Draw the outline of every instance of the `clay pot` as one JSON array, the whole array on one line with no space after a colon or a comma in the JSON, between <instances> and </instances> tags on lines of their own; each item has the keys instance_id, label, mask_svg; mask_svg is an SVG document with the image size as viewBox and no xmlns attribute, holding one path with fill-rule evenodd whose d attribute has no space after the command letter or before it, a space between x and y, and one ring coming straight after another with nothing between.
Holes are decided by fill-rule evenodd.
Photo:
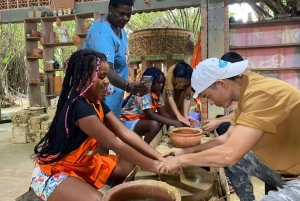
<instances>
[{"instance_id":1,"label":"clay pot","mask_svg":"<svg viewBox=\"0 0 300 201\"><path fill-rule=\"evenodd\" d=\"M30 82L36 84L39 82L39 79L31 79Z\"/></svg>"},{"instance_id":2,"label":"clay pot","mask_svg":"<svg viewBox=\"0 0 300 201\"><path fill-rule=\"evenodd\" d=\"M184 127L180 128L175 128L170 130L170 138L171 142L175 147L184 148L192 147L197 145L201 143L202 134L202 130L198 128L195 128Z\"/></svg>"},{"instance_id":3,"label":"clay pot","mask_svg":"<svg viewBox=\"0 0 300 201\"><path fill-rule=\"evenodd\" d=\"M43 50L39 48L34 48L32 52L32 56L35 57L42 57L43 53Z\"/></svg>"},{"instance_id":4,"label":"clay pot","mask_svg":"<svg viewBox=\"0 0 300 201\"><path fill-rule=\"evenodd\" d=\"M72 37L72 41L74 45L76 45L80 44L80 37L77 35L76 35Z\"/></svg>"},{"instance_id":5,"label":"clay pot","mask_svg":"<svg viewBox=\"0 0 300 201\"><path fill-rule=\"evenodd\" d=\"M43 47L45 43L44 41L44 38L40 38L40 43Z\"/></svg>"},{"instance_id":6,"label":"clay pot","mask_svg":"<svg viewBox=\"0 0 300 201\"><path fill-rule=\"evenodd\" d=\"M31 32L31 36L34 37L38 37L39 36L39 32L35 30L32 30Z\"/></svg>"},{"instance_id":7,"label":"clay pot","mask_svg":"<svg viewBox=\"0 0 300 201\"><path fill-rule=\"evenodd\" d=\"M141 200L150 201L181 201L181 196L178 189L164 182L152 180L138 180L140 181L136 181L128 182L118 185L107 191L102 200L105 201L131 201L136 200L143 201Z\"/></svg>"}]
</instances>

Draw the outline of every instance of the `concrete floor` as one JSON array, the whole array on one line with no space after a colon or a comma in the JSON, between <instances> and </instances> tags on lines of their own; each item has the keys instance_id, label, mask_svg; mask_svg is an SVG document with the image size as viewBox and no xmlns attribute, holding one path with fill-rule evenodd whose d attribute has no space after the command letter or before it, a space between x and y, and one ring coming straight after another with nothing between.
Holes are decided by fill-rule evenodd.
<instances>
[{"instance_id":1,"label":"concrete floor","mask_svg":"<svg viewBox=\"0 0 300 201\"><path fill-rule=\"evenodd\" d=\"M33 151L35 144L31 143L23 144L12 144L11 141L12 135L11 131L12 127L11 123L6 123L4 124L0 124L0 189L0 200L10 201L14 201L18 197L27 191L29 187L31 179L31 174L33 166L33 160L29 158L33 155ZM255 178L251 178L254 185L255 195L257 200L260 200L264 194L264 186L263 182ZM169 149L166 143L163 143L157 147L157 150L162 153ZM238 201L236 194L230 194L230 201ZM100 191L102 192L106 192L107 186ZM16 108L16 111L21 110ZM1 112L5 112L5 110Z\"/></svg>"}]
</instances>

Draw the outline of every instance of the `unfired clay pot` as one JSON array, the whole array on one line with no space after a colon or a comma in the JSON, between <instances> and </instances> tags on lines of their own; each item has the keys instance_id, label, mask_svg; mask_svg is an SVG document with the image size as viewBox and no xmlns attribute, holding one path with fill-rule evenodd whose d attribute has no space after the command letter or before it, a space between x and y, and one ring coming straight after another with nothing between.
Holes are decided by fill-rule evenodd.
<instances>
[{"instance_id":1,"label":"unfired clay pot","mask_svg":"<svg viewBox=\"0 0 300 201\"><path fill-rule=\"evenodd\" d=\"M128 182L118 185L107 191L102 200L105 201L181 201L181 196L178 189L164 182L152 180L141 180L135 181Z\"/></svg>"},{"instance_id":2,"label":"unfired clay pot","mask_svg":"<svg viewBox=\"0 0 300 201\"><path fill-rule=\"evenodd\" d=\"M180 128L175 128L170 130L170 138L171 142L175 147L184 148L192 147L197 145L201 143L202 134L202 130L198 128L195 128L184 127Z\"/></svg>"}]
</instances>

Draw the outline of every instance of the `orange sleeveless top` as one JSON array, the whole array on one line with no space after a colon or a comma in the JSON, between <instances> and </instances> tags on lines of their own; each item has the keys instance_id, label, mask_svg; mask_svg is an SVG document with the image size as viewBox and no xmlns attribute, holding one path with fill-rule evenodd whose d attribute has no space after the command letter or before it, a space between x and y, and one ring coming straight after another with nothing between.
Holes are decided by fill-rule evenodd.
<instances>
[{"instance_id":1,"label":"orange sleeveless top","mask_svg":"<svg viewBox=\"0 0 300 201\"><path fill-rule=\"evenodd\" d=\"M116 166L118 162L118 156L102 154L97 153L97 149L99 142L95 139L89 136L77 149L71 152L66 156L62 158L57 162L49 164L43 164L43 162L37 159L37 163L39 163L40 169L49 175L54 175L60 173L62 173L85 180L88 183L92 186L98 189L104 186L104 185ZM97 109L94 104L90 102L84 97L89 104L92 105L99 118L103 122L104 117L104 113L100 101L97 99L95 103L100 105Z\"/></svg>"},{"instance_id":2,"label":"orange sleeveless top","mask_svg":"<svg viewBox=\"0 0 300 201\"><path fill-rule=\"evenodd\" d=\"M121 113L120 118L123 118L127 120L143 119L148 119L147 115L144 113L140 114L122 114ZM155 113L156 109L157 111L158 106L159 98L157 94L151 92L150 95L154 98L154 102L155 103L151 104L151 107Z\"/></svg>"}]
</instances>

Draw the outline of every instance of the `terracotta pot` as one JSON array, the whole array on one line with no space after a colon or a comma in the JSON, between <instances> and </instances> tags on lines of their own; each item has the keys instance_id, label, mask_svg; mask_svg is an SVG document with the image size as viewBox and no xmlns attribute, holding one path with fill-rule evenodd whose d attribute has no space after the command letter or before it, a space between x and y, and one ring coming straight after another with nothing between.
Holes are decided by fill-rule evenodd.
<instances>
[{"instance_id":1,"label":"terracotta pot","mask_svg":"<svg viewBox=\"0 0 300 201\"><path fill-rule=\"evenodd\" d=\"M109 190L104 196L102 200L105 201L144 201L142 200L149 201L181 201L181 196L178 189L164 182L152 180L140 180L138 181L127 182L116 186Z\"/></svg>"},{"instance_id":2,"label":"terracotta pot","mask_svg":"<svg viewBox=\"0 0 300 201\"><path fill-rule=\"evenodd\" d=\"M38 37L39 36L39 32L35 30L32 30L31 32L31 36L34 37Z\"/></svg>"},{"instance_id":3,"label":"terracotta pot","mask_svg":"<svg viewBox=\"0 0 300 201\"><path fill-rule=\"evenodd\" d=\"M171 142L175 147L184 148L192 147L197 145L201 143L202 134L202 130L198 128L195 128L183 127L181 128L175 128L171 130L170 131L170 138Z\"/></svg>"},{"instance_id":4,"label":"terracotta pot","mask_svg":"<svg viewBox=\"0 0 300 201\"><path fill-rule=\"evenodd\" d=\"M39 82L39 79L31 79L30 82L35 84Z\"/></svg>"}]
</instances>

